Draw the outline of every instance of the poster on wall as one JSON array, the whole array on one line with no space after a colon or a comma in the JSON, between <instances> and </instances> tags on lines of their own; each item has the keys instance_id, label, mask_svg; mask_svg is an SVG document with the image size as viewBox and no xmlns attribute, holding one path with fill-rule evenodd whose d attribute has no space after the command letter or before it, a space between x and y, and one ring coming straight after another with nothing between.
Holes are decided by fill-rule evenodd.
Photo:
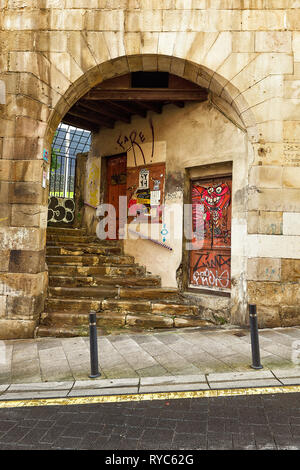
<instances>
[{"instance_id":1,"label":"poster on wall","mask_svg":"<svg viewBox=\"0 0 300 470\"><path fill-rule=\"evenodd\" d=\"M127 187L128 211L129 223L134 217L144 215L145 217L145 223L151 218L151 222L157 223L161 221L161 206L164 202L165 163L159 163L141 167L127 168Z\"/></svg>"},{"instance_id":2,"label":"poster on wall","mask_svg":"<svg viewBox=\"0 0 300 470\"><path fill-rule=\"evenodd\" d=\"M144 168L140 170L139 175L139 189L144 189L149 188L149 169L144 169Z\"/></svg>"}]
</instances>

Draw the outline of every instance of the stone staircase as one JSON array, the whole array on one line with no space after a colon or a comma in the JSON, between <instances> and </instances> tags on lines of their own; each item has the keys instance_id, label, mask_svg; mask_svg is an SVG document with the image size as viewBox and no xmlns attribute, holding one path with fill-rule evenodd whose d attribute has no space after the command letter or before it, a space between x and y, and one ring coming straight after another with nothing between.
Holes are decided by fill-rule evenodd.
<instances>
[{"instance_id":1,"label":"stone staircase","mask_svg":"<svg viewBox=\"0 0 300 470\"><path fill-rule=\"evenodd\" d=\"M201 319L198 306L187 304L180 296L177 289L167 288L161 288L161 278L147 273L144 267L136 264L134 258L123 253L122 242L118 241L101 241L96 237L87 235L84 229L75 229L48 227L47 234L47 250L46 257L49 275L48 295L44 311L35 335L39 337L52 336L60 337L71 336L84 336L89 334L89 311L97 311L97 327L111 330L117 328L136 327L144 329L181 327L190 326L208 326L207 322Z\"/></svg>"}]
</instances>

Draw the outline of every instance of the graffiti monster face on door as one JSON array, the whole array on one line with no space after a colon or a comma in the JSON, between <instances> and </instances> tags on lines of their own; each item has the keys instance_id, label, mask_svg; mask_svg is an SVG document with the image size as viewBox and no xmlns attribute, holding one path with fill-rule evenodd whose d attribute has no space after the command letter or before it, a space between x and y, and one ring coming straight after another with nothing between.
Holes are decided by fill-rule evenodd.
<instances>
[{"instance_id":1,"label":"graffiti monster face on door","mask_svg":"<svg viewBox=\"0 0 300 470\"><path fill-rule=\"evenodd\" d=\"M195 286L221 289L228 289L230 284L231 216L231 177L226 177L222 178L213 178L192 183L192 189L193 226L197 241L201 241L201 248L195 248L190 254L190 283ZM197 210L200 204L204 210L201 211Z\"/></svg>"},{"instance_id":2,"label":"graffiti monster face on door","mask_svg":"<svg viewBox=\"0 0 300 470\"><path fill-rule=\"evenodd\" d=\"M224 220L222 220L224 215L223 211L227 209L231 201L230 189L227 183L219 183L219 184L206 187L202 186L194 185L192 190L193 210L193 223L195 228L197 225L197 219L198 215L196 209L196 204L203 204L204 208L204 212L203 217L205 221L205 233L210 232L211 236L228 238L227 224L224 225Z\"/></svg>"}]
</instances>

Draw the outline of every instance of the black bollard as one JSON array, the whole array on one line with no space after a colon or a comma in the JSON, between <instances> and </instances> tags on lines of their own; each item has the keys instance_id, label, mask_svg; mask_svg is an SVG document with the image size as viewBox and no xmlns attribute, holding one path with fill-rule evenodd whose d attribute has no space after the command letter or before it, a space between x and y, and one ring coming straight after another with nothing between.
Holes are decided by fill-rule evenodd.
<instances>
[{"instance_id":1,"label":"black bollard","mask_svg":"<svg viewBox=\"0 0 300 470\"><path fill-rule=\"evenodd\" d=\"M259 340L258 333L258 325L257 320L256 305L249 305L250 328L251 334L252 359L252 363L251 367L254 369L262 369L263 367L260 362Z\"/></svg>"},{"instance_id":2,"label":"black bollard","mask_svg":"<svg viewBox=\"0 0 300 470\"><path fill-rule=\"evenodd\" d=\"M90 342L90 354L91 370L91 374L88 376L91 378L96 378L100 376L101 376L98 366L98 354L97 335L96 316L96 312L91 311L89 315L89 320Z\"/></svg>"}]
</instances>

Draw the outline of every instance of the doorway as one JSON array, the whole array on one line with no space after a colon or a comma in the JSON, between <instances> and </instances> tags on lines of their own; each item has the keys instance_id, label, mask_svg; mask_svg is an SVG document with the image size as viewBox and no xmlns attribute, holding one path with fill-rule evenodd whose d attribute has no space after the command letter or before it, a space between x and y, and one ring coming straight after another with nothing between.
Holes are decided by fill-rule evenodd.
<instances>
[{"instance_id":1,"label":"doorway","mask_svg":"<svg viewBox=\"0 0 300 470\"><path fill-rule=\"evenodd\" d=\"M231 209L232 175L224 175L191 181L191 197L193 220L193 231L197 240L197 248L190 251L189 262L189 286L203 290L225 292L230 292L231 282ZM199 211L199 204L202 209ZM202 220L198 220L200 216Z\"/></svg>"},{"instance_id":2,"label":"doorway","mask_svg":"<svg viewBox=\"0 0 300 470\"><path fill-rule=\"evenodd\" d=\"M127 153L109 157L107 160L107 197L106 199L108 204L110 204L115 207L116 223L116 235L115 239L119 239L119 235L121 234L124 229L124 221L120 221L119 197L126 196L127 192Z\"/></svg>"}]
</instances>

